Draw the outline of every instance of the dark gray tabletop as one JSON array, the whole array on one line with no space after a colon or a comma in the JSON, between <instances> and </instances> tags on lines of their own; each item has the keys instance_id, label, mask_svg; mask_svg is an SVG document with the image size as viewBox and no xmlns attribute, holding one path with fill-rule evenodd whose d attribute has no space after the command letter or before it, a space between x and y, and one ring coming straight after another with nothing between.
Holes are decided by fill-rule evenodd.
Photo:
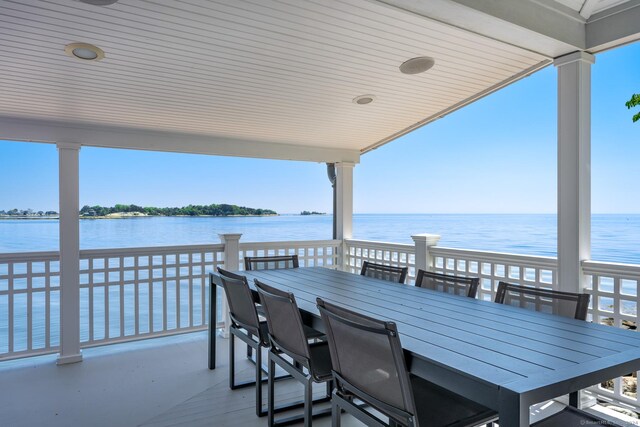
<instances>
[{"instance_id":1,"label":"dark gray tabletop","mask_svg":"<svg viewBox=\"0 0 640 427\"><path fill-rule=\"evenodd\" d=\"M501 411L500 425L523 425L529 405L574 391L640 368L640 334L620 329L449 294L379 280L325 268L300 268L287 270L268 270L244 272L253 286L253 278L295 294L300 309L317 317L316 296L367 315L397 322L403 348L407 351L412 372Z\"/></svg>"}]
</instances>

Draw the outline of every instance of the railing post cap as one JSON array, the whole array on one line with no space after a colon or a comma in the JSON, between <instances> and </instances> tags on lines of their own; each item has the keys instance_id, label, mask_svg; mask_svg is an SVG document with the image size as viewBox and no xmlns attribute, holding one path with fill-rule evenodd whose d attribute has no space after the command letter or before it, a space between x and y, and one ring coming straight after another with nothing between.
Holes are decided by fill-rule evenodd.
<instances>
[{"instance_id":1,"label":"railing post cap","mask_svg":"<svg viewBox=\"0 0 640 427\"><path fill-rule=\"evenodd\" d=\"M411 236L411 237L415 243L425 243L429 246L433 246L437 244L441 237L440 235L424 233L420 234L416 234Z\"/></svg>"},{"instance_id":2,"label":"railing post cap","mask_svg":"<svg viewBox=\"0 0 640 427\"><path fill-rule=\"evenodd\" d=\"M218 235L222 242L234 240L240 240L242 233L219 233Z\"/></svg>"}]
</instances>

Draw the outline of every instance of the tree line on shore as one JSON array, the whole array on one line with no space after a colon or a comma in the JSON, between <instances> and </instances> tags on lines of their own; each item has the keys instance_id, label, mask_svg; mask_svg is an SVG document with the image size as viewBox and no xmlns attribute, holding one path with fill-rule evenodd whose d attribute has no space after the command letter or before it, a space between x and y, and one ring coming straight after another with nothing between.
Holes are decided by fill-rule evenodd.
<instances>
[{"instance_id":1,"label":"tree line on shore","mask_svg":"<svg viewBox=\"0 0 640 427\"><path fill-rule=\"evenodd\" d=\"M230 216L253 215L277 215L277 212L268 209L254 208L225 204L197 205L190 205L183 207L168 207L164 208L156 207L144 207L132 204L132 205L117 204L113 207L93 206L84 205L80 211L80 215L90 217L101 216L105 216L116 213L134 213L138 212L146 215L155 216Z\"/></svg>"},{"instance_id":2,"label":"tree line on shore","mask_svg":"<svg viewBox=\"0 0 640 427\"><path fill-rule=\"evenodd\" d=\"M0 216L10 216L33 217L57 216L59 214L55 211L35 211L31 209L22 210L16 209L12 209L7 211L4 210L0 210Z\"/></svg>"}]
</instances>

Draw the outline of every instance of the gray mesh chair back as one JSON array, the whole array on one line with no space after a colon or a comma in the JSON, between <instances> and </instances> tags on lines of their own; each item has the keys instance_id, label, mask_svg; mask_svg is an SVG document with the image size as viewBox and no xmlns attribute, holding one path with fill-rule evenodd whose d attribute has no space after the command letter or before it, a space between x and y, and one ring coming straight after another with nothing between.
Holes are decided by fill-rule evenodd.
<instances>
[{"instance_id":1,"label":"gray mesh chair back","mask_svg":"<svg viewBox=\"0 0 640 427\"><path fill-rule=\"evenodd\" d=\"M299 262L298 255L287 255L285 256L276 256L254 257L244 257L245 270L249 271L252 270L277 269L282 269L299 268Z\"/></svg>"},{"instance_id":2,"label":"gray mesh chair back","mask_svg":"<svg viewBox=\"0 0 640 427\"><path fill-rule=\"evenodd\" d=\"M565 292L528 287L500 281L494 302L505 304L541 312L574 318L580 320L586 320L587 312L590 298L590 294L585 294Z\"/></svg>"},{"instance_id":3,"label":"gray mesh chair back","mask_svg":"<svg viewBox=\"0 0 640 427\"><path fill-rule=\"evenodd\" d=\"M417 274L415 286L433 290L475 298L479 284L479 278L474 278L448 275L424 271L425 270L420 269Z\"/></svg>"},{"instance_id":4,"label":"gray mesh chair back","mask_svg":"<svg viewBox=\"0 0 640 427\"><path fill-rule=\"evenodd\" d=\"M296 360L309 366L310 350L304 330L302 318L293 294L279 290L263 283L256 279L255 282L266 316L271 344L279 351L283 352Z\"/></svg>"},{"instance_id":5,"label":"gray mesh chair back","mask_svg":"<svg viewBox=\"0 0 640 427\"><path fill-rule=\"evenodd\" d=\"M326 328L335 380L338 388L356 396L387 415L399 419L411 418L415 413L415 405L409 376L395 323L382 321L358 314L338 306L326 302L318 298L317 303Z\"/></svg>"},{"instance_id":6,"label":"gray mesh chair back","mask_svg":"<svg viewBox=\"0 0 640 427\"><path fill-rule=\"evenodd\" d=\"M229 307L230 315L233 322L238 326L259 337L265 343L266 337L261 337L260 330L259 321L253 296L248 284L246 277L238 275L222 269L218 267L218 272L221 279Z\"/></svg>"},{"instance_id":7,"label":"gray mesh chair back","mask_svg":"<svg viewBox=\"0 0 640 427\"><path fill-rule=\"evenodd\" d=\"M397 267L374 263L365 260L362 265L361 275L393 282L404 283L407 275L408 269L407 267Z\"/></svg>"}]
</instances>

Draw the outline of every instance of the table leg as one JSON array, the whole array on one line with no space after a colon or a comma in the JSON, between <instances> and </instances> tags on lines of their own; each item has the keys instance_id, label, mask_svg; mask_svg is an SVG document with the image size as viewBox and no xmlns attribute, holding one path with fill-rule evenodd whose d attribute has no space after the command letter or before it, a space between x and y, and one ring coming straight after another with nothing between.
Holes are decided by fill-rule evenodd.
<instances>
[{"instance_id":1,"label":"table leg","mask_svg":"<svg viewBox=\"0 0 640 427\"><path fill-rule=\"evenodd\" d=\"M213 279L213 275L209 274L209 311L208 334L208 366L211 371L216 368L216 335L217 313L217 286Z\"/></svg>"},{"instance_id":2,"label":"table leg","mask_svg":"<svg viewBox=\"0 0 640 427\"><path fill-rule=\"evenodd\" d=\"M581 392L577 391L569 394L569 405L576 408L579 408L580 393Z\"/></svg>"},{"instance_id":3,"label":"table leg","mask_svg":"<svg viewBox=\"0 0 640 427\"><path fill-rule=\"evenodd\" d=\"M512 391L501 388L499 396L499 423L500 427L522 427L529 426L529 405L523 400L521 395Z\"/></svg>"}]
</instances>

